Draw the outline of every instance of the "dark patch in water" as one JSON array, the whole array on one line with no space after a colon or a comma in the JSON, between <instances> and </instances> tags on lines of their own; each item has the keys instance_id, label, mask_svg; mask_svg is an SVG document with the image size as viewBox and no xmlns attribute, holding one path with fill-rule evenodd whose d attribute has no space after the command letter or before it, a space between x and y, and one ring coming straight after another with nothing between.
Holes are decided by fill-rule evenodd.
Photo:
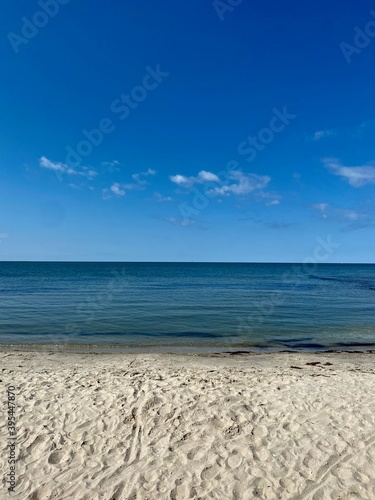
<instances>
[{"instance_id":1,"label":"dark patch in water","mask_svg":"<svg viewBox=\"0 0 375 500\"><path fill-rule=\"evenodd\" d=\"M290 344L289 346L293 348L297 348L312 349L323 349L327 346L321 345L323 344L307 343L297 343L295 344Z\"/></svg>"},{"instance_id":2,"label":"dark patch in water","mask_svg":"<svg viewBox=\"0 0 375 500\"><path fill-rule=\"evenodd\" d=\"M289 343L300 342L304 342L313 340L313 338L295 338L291 339L272 339L267 342L274 343Z\"/></svg>"},{"instance_id":3,"label":"dark patch in water","mask_svg":"<svg viewBox=\"0 0 375 500\"><path fill-rule=\"evenodd\" d=\"M323 276L309 275L309 279L313 279L325 281L332 281L347 284L355 285L361 288L364 288L370 290L375 290L375 286L374 286L373 282L367 280L361 279L351 278L327 277Z\"/></svg>"},{"instance_id":4,"label":"dark patch in water","mask_svg":"<svg viewBox=\"0 0 375 500\"><path fill-rule=\"evenodd\" d=\"M371 346L375 346L375 343L370 343L352 342L354 343L348 342L339 342L335 345L349 347L365 346L367 347Z\"/></svg>"}]
</instances>

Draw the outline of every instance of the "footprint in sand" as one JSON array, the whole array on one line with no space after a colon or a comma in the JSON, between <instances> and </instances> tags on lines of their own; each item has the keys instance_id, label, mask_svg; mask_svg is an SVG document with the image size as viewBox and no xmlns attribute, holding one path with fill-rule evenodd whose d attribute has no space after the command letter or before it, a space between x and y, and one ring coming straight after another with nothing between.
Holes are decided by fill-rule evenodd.
<instances>
[{"instance_id":1,"label":"footprint in sand","mask_svg":"<svg viewBox=\"0 0 375 500\"><path fill-rule=\"evenodd\" d=\"M56 465L66 460L67 456L67 455L64 451L60 450L56 450L51 453L48 459L48 463L54 465Z\"/></svg>"},{"instance_id":2,"label":"footprint in sand","mask_svg":"<svg viewBox=\"0 0 375 500\"><path fill-rule=\"evenodd\" d=\"M231 469L236 469L240 467L243 461L243 459L241 455L237 453L235 453L231 455L226 461L227 466Z\"/></svg>"},{"instance_id":3,"label":"footprint in sand","mask_svg":"<svg viewBox=\"0 0 375 500\"><path fill-rule=\"evenodd\" d=\"M258 438L261 438L267 436L268 432L268 429L263 425L258 425L258 426L254 428L253 433L254 436Z\"/></svg>"}]
</instances>

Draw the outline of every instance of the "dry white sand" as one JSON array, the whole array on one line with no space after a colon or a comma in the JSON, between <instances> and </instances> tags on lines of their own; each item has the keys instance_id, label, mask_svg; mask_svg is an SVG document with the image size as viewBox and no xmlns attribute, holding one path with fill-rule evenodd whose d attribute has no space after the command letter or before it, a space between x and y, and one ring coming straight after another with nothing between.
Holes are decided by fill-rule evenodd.
<instances>
[{"instance_id":1,"label":"dry white sand","mask_svg":"<svg viewBox=\"0 0 375 500\"><path fill-rule=\"evenodd\" d=\"M6 386L16 386L17 454L17 482L15 498L35 500L60 499L142 499L146 500L183 499L375 499L375 354L281 354L208 357L193 355L143 354L77 354L58 352L17 352L4 348L0 351L2 403L6 398ZM5 412L2 404L0 427L0 466L4 476L9 471ZM0 498L9 498L4 481L0 489Z\"/></svg>"}]
</instances>

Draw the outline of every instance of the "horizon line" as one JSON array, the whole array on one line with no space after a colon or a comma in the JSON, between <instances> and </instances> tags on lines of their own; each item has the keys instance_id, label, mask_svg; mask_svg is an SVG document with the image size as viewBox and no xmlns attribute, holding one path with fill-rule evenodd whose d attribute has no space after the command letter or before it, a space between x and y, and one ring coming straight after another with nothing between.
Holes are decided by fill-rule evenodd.
<instances>
[{"instance_id":1,"label":"horizon line","mask_svg":"<svg viewBox=\"0 0 375 500\"><path fill-rule=\"evenodd\" d=\"M375 262L321 262L311 263L292 261L192 261L119 261L112 260L110 261L100 260L0 260L0 263L85 263L90 264L98 263L108 264L112 263L123 264L293 264L314 266L317 265L375 265Z\"/></svg>"}]
</instances>

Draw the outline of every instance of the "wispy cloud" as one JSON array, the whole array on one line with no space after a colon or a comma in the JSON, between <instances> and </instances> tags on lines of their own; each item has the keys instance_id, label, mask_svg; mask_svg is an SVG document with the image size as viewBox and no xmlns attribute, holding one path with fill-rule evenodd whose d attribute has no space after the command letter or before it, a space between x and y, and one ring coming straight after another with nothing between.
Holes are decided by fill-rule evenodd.
<instances>
[{"instance_id":1,"label":"wispy cloud","mask_svg":"<svg viewBox=\"0 0 375 500\"><path fill-rule=\"evenodd\" d=\"M123 184L116 182L115 182L108 188L106 188L102 189L103 200L104 199L109 199L113 197L123 197L126 195L126 191L133 189L135 185L131 184Z\"/></svg>"},{"instance_id":2,"label":"wispy cloud","mask_svg":"<svg viewBox=\"0 0 375 500\"><path fill-rule=\"evenodd\" d=\"M105 166L110 166L108 167L119 165L119 161L118 160L115 160L111 161L106 161L102 162L102 165Z\"/></svg>"},{"instance_id":3,"label":"wispy cloud","mask_svg":"<svg viewBox=\"0 0 375 500\"><path fill-rule=\"evenodd\" d=\"M281 222L269 220L259 217L251 215L246 217L241 217L237 220L246 222L249 221L258 224L264 225L271 229L278 229L280 230L288 228L294 224L291 222Z\"/></svg>"},{"instance_id":4,"label":"wispy cloud","mask_svg":"<svg viewBox=\"0 0 375 500\"><path fill-rule=\"evenodd\" d=\"M83 176L90 180L97 176L97 172L93 169L85 166L80 167L80 169L75 169L64 163L51 161L51 160L44 156L42 156L39 161L41 167L55 172L61 174Z\"/></svg>"},{"instance_id":5,"label":"wispy cloud","mask_svg":"<svg viewBox=\"0 0 375 500\"><path fill-rule=\"evenodd\" d=\"M188 177L178 174L177 175L171 176L170 175L170 179L171 181L179 186L185 187L189 187L193 185L196 180L196 178Z\"/></svg>"},{"instance_id":6,"label":"wispy cloud","mask_svg":"<svg viewBox=\"0 0 375 500\"><path fill-rule=\"evenodd\" d=\"M332 129L320 130L317 131L308 138L314 141L319 141L323 139L331 138L350 139L359 139L365 136L372 137L374 132L375 124L375 120L367 120L353 126L345 127L341 127Z\"/></svg>"},{"instance_id":7,"label":"wispy cloud","mask_svg":"<svg viewBox=\"0 0 375 500\"><path fill-rule=\"evenodd\" d=\"M249 194L266 188L271 180L270 176L261 176L251 173L245 173L239 170L234 170L229 172L226 180L222 180L215 174L208 171L202 170L195 176L188 177L180 174L170 176L170 180L175 184L181 187L189 189L193 187L197 184L201 184L208 185L207 194L213 196L228 196L232 195L239 196L245 196ZM209 187L210 184L218 184L215 186Z\"/></svg>"},{"instance_id":8,"label":"wispy cloud","mask_svg":"<svg viewBox=\"0 0 375 500\"><path fill-rule=\"evenodd\" d=\"M171 223L169 224L177 225L185 227L194 226L197 224L197 221L192 219L179 218L171 217L167 217L163 219L166 220L164 221Z\"/></svg>"},{"instance_id":9,"label":"wispy cloud","mask_svg":"<svg viewBox=\"0 0 375 500\"><path fill-rule=\"evenodd\" d=\"M206 231L209 229L207 225L196 219L180 217L169 217L155 216L154 218L167 223L173 226L183 228L188 230L190 229L198 231Z\"/></svg>"},{"instance_id":10,"label":"wispy cloud","mask_svg":"<svg viewBox=\"0 0 375 500\"><path fill-rule=\"evenodd\" d=\"M121 184L117 183L113 183L110 188L110 191L116 195L121 197L125 195L126 193L124 189L123 190Z\"/></svg>"},{"instance_id":11,"label":"wispy cloud","mask_svg":"<svg viewBox=\"0 0 375 500\"><path fill-rule=\"evenodd\" d=\"M280 230L288 228L293 225L292 224L292 223L274 222L267 222L269 221L265 222L266 226L267 226L272 229L278 229Z\"/></svg>"},{"instance_id":12,"label":"wispy cloud","mask_svg":"<svg viewBox=\"0 0 375 500\"><path fill-rule=\"evenodd\" d=\"M255 200L259 202L264 202L265 206L271 207L280 205L282 198L282 196L278 194L273 193L265 192L263 190L259 190L261 191L255 193Z\"/></svg>"},{"instance_id":13,"label":"wispy cloud","mask_svg":"<svg viewBox=\"0 0 375 500\"><path fill-rule=\"evenodd\" d=\"M339 208L332 206L327 203L318 203L311 206L324 219L328 219L336 221L344 225L343 228L344 231L350 231L373 226L373 217L369 210L359 210Z\"/></svg>"},{"instance_id":14,"label":"wispy cloud","mask_svg":"<svg viewBox=\"0 0 375 500\"><path fill-rule=\"evenodd\" d=\"M155 191L154 196L156 200L156 201L161 202L168 202L172 201L172 198L168 196L164 196L160 193Z\"/></svg>"},{"instance_id":15,"label":"wispy cloud","mask_svg":"<svg viewBox=\"0 0 375 500\"><path fill-rule=\"evenodd\" d=\"M203 170L198 173L197 177L191 176L189 177L179 174L172 176L170 176L170 180L177 185L185 188L189 188L196 184L203 184L213 182L220 183L220 179L216 174Z\"/></svg>"},{"instance_id":16,"label":"wispy cloud","mask_svg":"<svg viewBox=\"0 0 375 500\"><path fill-rule=\"evenodd\" d=\"M261 176L254 174L246 174L241 171L231 171L229 175L230 181L212 189L211 193L219 194L224 196L234 194L232 195L244 196L254 192L255 191L259 191L267 187L271 179L269 176Z\"/></svg>"},{"instance_id":17,"label":"wispy cloud","mask_svg":"<svg viewBox=\"0 0 375 500\"><path fill-rule=\"evenodd\" d=\"M157 174L156 170L149 168L148 170L144 172L138 173L133 174L132 177L133 179L139 182L143 182L140 180L145 177L154 176Z\"/></svg>"},{"instance_id":18,"label":"wispy cloud","mask_svg":"<svg viewBox=\"0 0 375 500\"><path fill-rule=\"evenodd\" d=\"M313 204L312 207L315 210L320 213L323 218L328 218L327 211L329 207L329 204L327 203L316 203L318 204Z\"/></svg>"},{"instance_id":19,"label":"wispy cloud","mask_svg":"<svg viewBox=\"0 0 375 500\"><path fill-rule=\"evenodd\" d=\"M143 190L149 183L143 178L145 177L152 176L156 175L156 171L149 168L146 172L136 173L131 176L135 182L127 183L123 183L115 182L108 188L102 189L103 199L109 199L112 197L121 197L125 196L127 191L138 190Z\"/></svg>"},{"instance_id":20,"label":"wispy cloud","mask_svg":"<svg viewBox=\"0 0 375 500\"><path fill-rule=\"evenodd\" d=\"M318 141L324 138L329 137L335 135L335 131L333 130L319 130L321 131L317 131L313 134L312 138L314 141Z\"/></svg>"},{"instance_id":21,"label":"wispy cloud","mask_svg":"<svg viewBox=\"0 0 375 500\"><path fill-rule=\"evenodd\" d=\"M346 166L341 164L338 159L334 158L324 158L323 161L324 165L335 175L339 176L345 179L351 186L356 187L361 187L368 184L375 184L375 167L371 165L357 166Z\"/></svg>"},{"instance_id":22,"label":"wispy cloud","mask_svg":"<svg viewBox=\"0 0 375 500\"><path fill-rule=\"evenodd\" d=\"M118 172L120 163L118 160L113 160L111 161L105 161L101 163L101 166L105 168L106 170L107 171L111 173Z\"/></svg>"}]
</instances>

